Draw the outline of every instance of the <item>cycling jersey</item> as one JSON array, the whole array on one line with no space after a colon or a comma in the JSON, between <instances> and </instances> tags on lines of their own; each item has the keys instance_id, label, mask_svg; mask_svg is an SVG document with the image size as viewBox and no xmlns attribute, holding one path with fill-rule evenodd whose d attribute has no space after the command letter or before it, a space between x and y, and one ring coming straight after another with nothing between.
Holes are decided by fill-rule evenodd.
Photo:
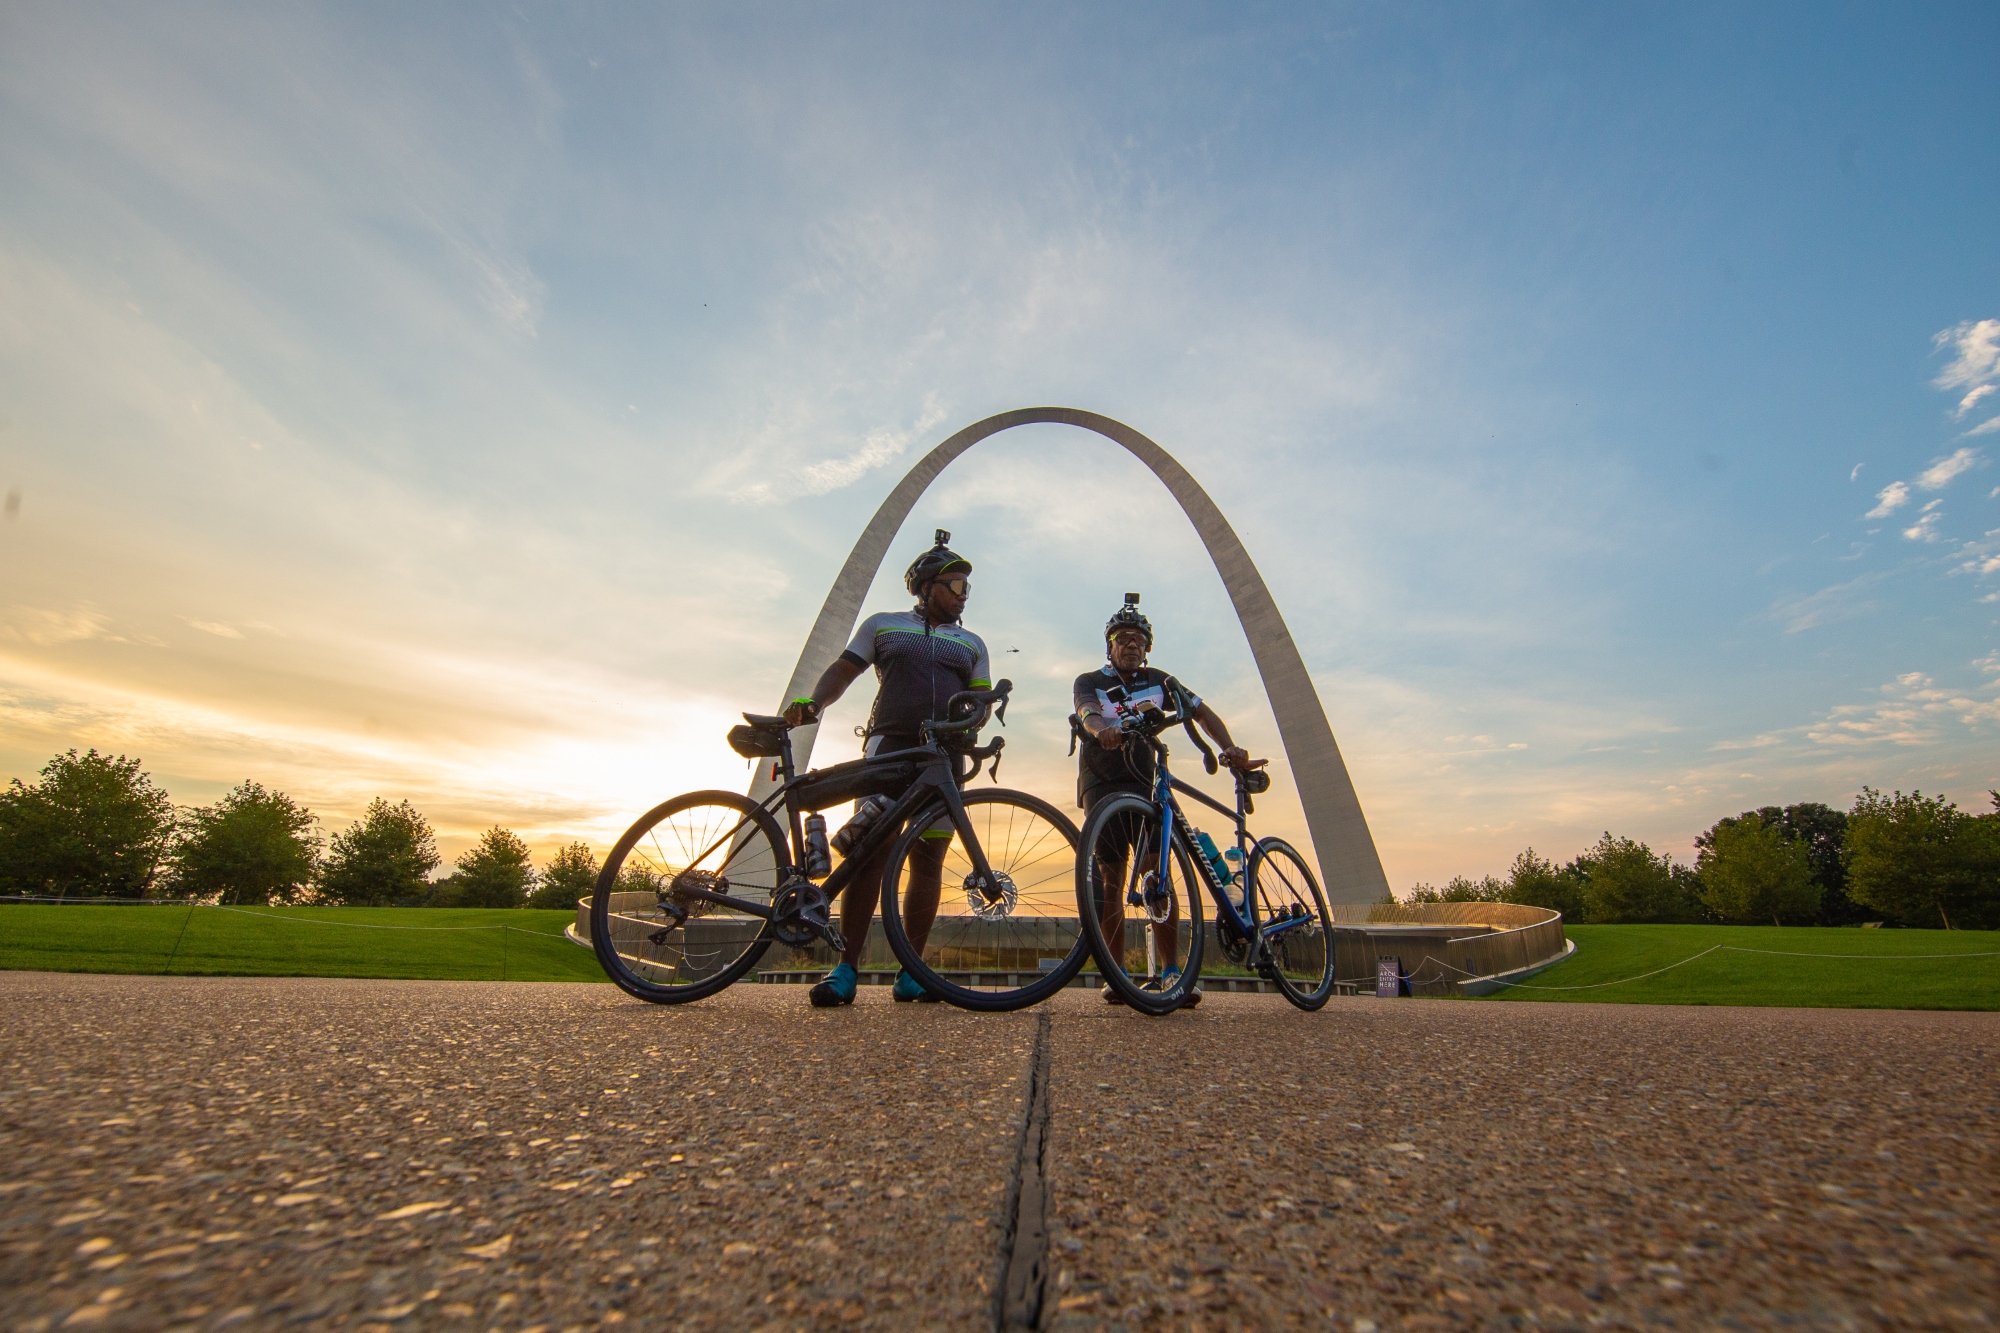
<instances>
[{"instance_id":1,"label":"cycling jersey","mask_svg":"<svg viewBox=\"0 0 2000 1333\"><path fill-rule=\"evenodd\" d=\"M991 668L987 647L977 635L956 624L930 625L915 611L877 613L865 619L841 657L858 667L874 666L879 685L866 730L870 739L869 752L897 747L880 744L875 738L886 737L917 745L922 721L946 721L945 708L952 695L963 690L991 688Z\"/></svg>"},{"instance_id":2,"label":"cycling jersey","mask_svg":"<svg viewBox=\"0 0 2000 1333\"><path fill-rule=\"evenodd\" d=\"M1073 687L1073 704L1079 719L1094 714L1113 722L1149 703L1170 713L1178 707L1190 712L1202 706L1202 700L1165 671L1148 666L1124 676L1109 664L1097 670L1078 676ZM1150 747L1128 743L1117 750L1107 750L1092 737L1079 742L1078 804L1089 807L1089 794L1098 787L1117 786L1149 794L1155 764ZM1108 691L1121 685L1127 690L1123 705L1112 703Z\"/></svg>"}]
</instances>

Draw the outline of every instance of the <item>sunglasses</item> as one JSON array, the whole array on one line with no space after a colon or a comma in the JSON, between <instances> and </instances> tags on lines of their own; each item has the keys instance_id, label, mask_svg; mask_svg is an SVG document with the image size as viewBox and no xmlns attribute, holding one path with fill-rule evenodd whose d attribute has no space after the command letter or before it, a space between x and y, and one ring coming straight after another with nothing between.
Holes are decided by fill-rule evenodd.
<instances>
[{"instance_id":1,"label":"sunglasses","mask_svg":"<svg viewBox=\"0 0 2000 1333\"><path fill-rule=\"evenodd\" d=\"M968 577L956 577L934 580L937 585L949 591L954 595L963 598L969 595L971 585Z\"/></svg>"}]
</instances>

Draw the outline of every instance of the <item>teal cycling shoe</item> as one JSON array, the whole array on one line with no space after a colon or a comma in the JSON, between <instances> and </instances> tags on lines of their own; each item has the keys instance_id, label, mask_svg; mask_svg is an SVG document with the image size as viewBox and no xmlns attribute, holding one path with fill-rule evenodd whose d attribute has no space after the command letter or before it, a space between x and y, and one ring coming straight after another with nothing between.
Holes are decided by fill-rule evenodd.
<instances>
[{"instance_id":1,"label":"teal cycling shoe","mask_svg":"<svg viewBox=\"0 0 2000 1333\"><path fill-rule=\"evenodd\" d=\"M1179 983L1182 973L1180 968L1170 966L1163 971L1155 988L1162 991L1170 990ZM1181 1003L1181 1008L1191 1008L1200 1004L1203 997L1198 980L1194 985L1189 987Z\"/></svg>"},{"instance_id":2,"label":"teal cycling shoe","mask_svg":"<svg viewBox=\"0 0 2000 1333\"><path fill-rule=\"evenodd\" d=\"M851 964L842 962L809 992L809 999L812 1007L834 1007L853 1003L858 982L856 970Z\"/></svg>"},{"instance_id":3,"label":"teal cycling shoe","mask_svg":"<svg viewBox=\"0 0 2000 1333\"><path fill-rule=\"evenodd\" d=\"M925 1004L940 1003L940 998L926 989L904 970L899 970L898 976L892 991L892 998L898 1002L908 1002L913 1001Z\"/></svg>"}]
</instances>

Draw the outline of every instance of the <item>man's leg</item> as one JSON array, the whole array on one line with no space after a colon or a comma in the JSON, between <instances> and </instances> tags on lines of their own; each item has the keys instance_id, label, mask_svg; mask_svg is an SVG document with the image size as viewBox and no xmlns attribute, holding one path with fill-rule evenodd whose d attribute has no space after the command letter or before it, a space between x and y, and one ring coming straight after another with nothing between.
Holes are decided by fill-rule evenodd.
<instances>
[{"instance_id":1,"label":"man's leg","mask_svg":"<svg viewBox=\"0 0 2000 1333\"><path fill-rule=\"evenodd\" d=\"M905 863L906 885L903 895L902 910L907 935L919 955L923 953L940 904L943 867L951 841L950 833L940 837L919 837Z\"/></svg>"},{"instance_id":2,"label":"man's leg","mask_svg":"<svg viewBox=\"0 0 2000 1333\"><path fill-rule=\"evenodd\" d=\"M840 906L841 928L846 944L841 960L857 968L864 951L867 937L878 902L881 880L894 840L885 840L882 846L871 854L842 893Z\"/></svg>"}]
</instances>

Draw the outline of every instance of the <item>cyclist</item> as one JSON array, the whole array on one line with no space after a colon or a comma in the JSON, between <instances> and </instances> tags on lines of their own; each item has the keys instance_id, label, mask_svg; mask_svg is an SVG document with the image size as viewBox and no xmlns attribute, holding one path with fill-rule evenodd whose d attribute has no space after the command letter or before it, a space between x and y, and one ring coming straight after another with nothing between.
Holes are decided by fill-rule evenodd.
<instances>
[{"instance_id":1,"label":"cyclist","mask_svg":"<svg viewBox=\"0 0 2000 1333\"><path fill-rule=\"evenodd\" d=\"M877 613L866 618L843 653L828 666L809 697L793 700L783 716L794 727L815 721L867 667L874 666L879 686L865 730L864 755L873 757L920 745L923 721L946 721L946 703L957 691L991 688L990 658L984 641L959 623L970 593L971 562L947 548L950 533L939 529L934 546L909 565L904 583L917 602L910 611ZM841 961L808 995L815 1008L852 1003L858 982L857 967L876 906L891 844L885 843L841 896L841 928L846 944ZM922 950L939 906L943 861L953 833L946 829L926 832L908 859L909 886L904 908L911 943ZM900 970L892 993L896 1001L934 1000L908 973Z\"/></svg>"},{"instance_id":2,"label":"cyclist","mask_svg":"<svg viewBox=\"0 0 2000 1333\"><path fill-rule=\"evenodd\" d=\"M1078 676L1072 689L1075 713L1089 740L1079 752L1078 803L1087 813L1102 800L1125 791L1150 798L1156 765L1151 747L1126 744L1121 721L1149 707L1186 712L1217 743L1220 762L1234 769L1256 769L1269 761L1253 759L1231 739L1226 724L1215 711L1171 675L1146 663L1154 641L1150 620L1138 610L1138 593L1127 593L1125 605L1106 623L1107 665ZM1171 904L1169 919L1152 927L1159 958L1178 957L1178 902ZM1130 833L1108 830L1117 860L1099 870L1109 883L1123 882ZM1106 938L1121 939L1124 926L1123 903L1118 894L1109 894L1103 906ZM1169 988L1180 969L1169 964L1155 985ZM1156 870L1157 851L1142 852L1141 873ZM1108 983L1100 992L1108 1003L1124 1003ZM1189 990L1186 1006L1200 1003L1201 990Z\"/></svg>"}]
</instances>

